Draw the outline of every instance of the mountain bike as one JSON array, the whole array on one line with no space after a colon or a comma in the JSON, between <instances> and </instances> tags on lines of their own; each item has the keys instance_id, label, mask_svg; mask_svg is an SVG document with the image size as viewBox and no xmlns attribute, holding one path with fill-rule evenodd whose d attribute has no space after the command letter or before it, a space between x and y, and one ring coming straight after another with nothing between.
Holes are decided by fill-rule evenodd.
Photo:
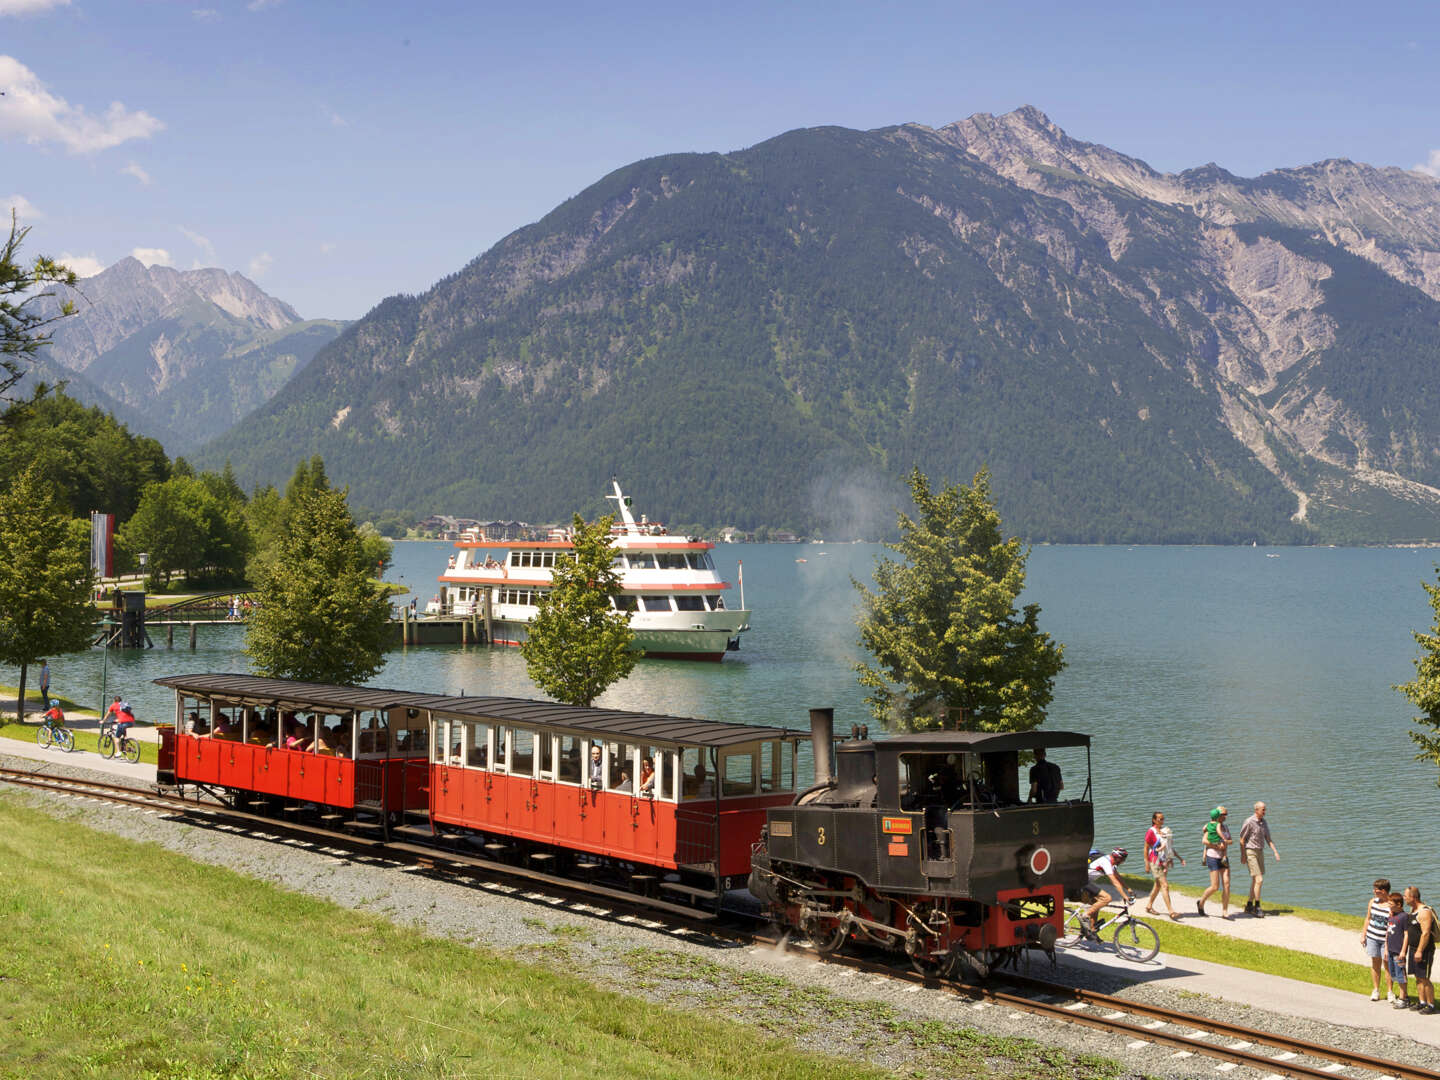
<instances>
[{"instance_id":1,"label":"mountain bike","mask_svg":"<svg viewBox=\"0 0 1440 1080\"><path fill-rule=\"evenodd\" d=\"M109 759L114 757L117 751L127 760L133 763L138 763L140 758L140 742L126 734L119 737L117 745L116 729L118 725L116 721L106 721L101 724L98 746L99 751L104 758Z\"/></svg>"},{"instance_id":2,"label":"mountain bike","mask_svg":"<svg viewBox=\"0 0 1440 1080\"><path fill-rule=\"evenodd\" d=\"M1120 904L1120 913L1103 923L1097 923L1094 933L1087 932L1079 920L1086 908L1082 905L1071 910L1064 925L1064 931L1055 943L1060 947L1071 947L1086 939L1101 942L1101 931L1109 933L1113 926L1111 938L1116 954L1135 963L1143 963L1153 959L1158 953L1161 944L1158 933L1152 925L1130 914L1130 903Z\"/></svg>"},{"instance_id":3,"label":"mountain bike","mask_svg":"<svg viewBox=\"0 0 1440 1080\"><path fill-rule=\"evenodd\" d=\"M74 751L74 737L72 732L61 724L47 717L42 720L36 736L38 745L43 748L49 748L52 744L67 752Z\"/></svg>"}]
</instances>

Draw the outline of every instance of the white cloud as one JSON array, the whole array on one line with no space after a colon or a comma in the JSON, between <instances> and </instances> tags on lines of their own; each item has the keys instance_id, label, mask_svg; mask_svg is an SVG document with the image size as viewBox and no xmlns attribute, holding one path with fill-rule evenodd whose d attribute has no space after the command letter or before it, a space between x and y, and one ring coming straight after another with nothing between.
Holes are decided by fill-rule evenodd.
<instances>
[{"instance_id":1,"label":"white cloud","mask_svg":"<svg viewBox=\"0 0 1440 1080\"><path fill-rule=\"evenodd\" d=\"M49 91L34 72L12 57L0 54L0 84L6 88L6 105L0 112L0 138L20 138L32 144L52 142L61 144L73 153L92 153L111 148L132 139L147 138L164 129L164 123L145 112L130 110L118 101L112 102L101 118L92 116L81 106L72 105Z\"/></svg>"},{"instance_id":2,"label":"white cloud","mask_svg":"<svg viewBox=\"0 0 1440 1080\"><path fill-rule=\"evenodd\" d=\"M170 267L174 265L171 254L166 249L136 247L131 251L131 255L148 267L159 265Z\"/></svg>"},{"instance_id":3,"label":"white cloud","mask_svg":"<svg viewBox=\"0 0 1440 1080\"><path fill-rule=\"evenodd\" d=\"M322 103L320 107L321 112L324 117L332 126L339 127L349 127L349 121L326 104Z\"/></svg>"},{"instance_id":4,"label":"white cloud","mask_svg":"<svg viewBox=\"0 0 1440 1080\"><path fill-rule=\"evenodd\" d=\"M181 233L200 250L200 256L192 264L192 269L198 269L218 266L219 262L213 243L205 236L182 226L178 226Z\"/></svg>"},{"instance_id":5,"label":"white cloud","mask_svg":"<svg viewBox=\"0 0 1440 1080\"><path fill-rule=\"evenodd\" d=\"M63 253L57 257L57 261L68 268L74 271L79 278L85 278L92 277L100 273L107 267L94 254L80 255L75 255L68 253Z\"/></svg>"},{"instance_id":6,"label":"white cloud","mask_svg":"<svg viewBox=\"0 0 1440 1080\"><path fill-rule=\"evenodd\" d=\"M25 227L27 221L33 221L44 217L43 213L37 208L24 196L18 193L0 198L0 209L3 213L4 220L0 222L0 231L8 230L11 220L12 210L20 227Z\"/></svg>"},{"instance_id":7,"label":"white cloud","mask_svg":"<svg viewBox=\"0 0 1440 1080\"><path fill-rule=\"evenodd\" d=\"M247 272L250 277L258 279L264 276L273 264L274 258L267 252L261 252L253 257L249 262Z\"/></svg>"},{"instance_id":8,"label":"white cloud","mask_svg":"<svg viewBox=\"0 0 1440 1080\"><path fill-rule=\"evenodd\" d=\"M1429 153L1427 161L1412 166L1414 170L1440 179L1440 149L1432 149Z\"/></svg>"},{"instance_id":9,"label":"white cloud","mask_svg":"<svg viewBox=\"0 0 1440 1080\"><path fill-rule=\"evenodd\" d=\"M38 13L53 8L68 5L69 0L0 0L0 16L13 15L26 15Z\"/></svg>"},{"instance_id":10,"label":"white cloud","mask_svg":"<svg viewBox=\"0 0 1440 1080\"><path fill-rule=\"evenodd\" d=\"M191 10L192 17L196 20L202 22L212 22L217 21L221 18L220 11L210 8L200 8Z\"/></svg>"},{"instance_id":11,"label":"white cloud","mask_svg":"<svg viewBox=\"0 0 1440 1080\"><path fill-rule=\"evenodd\" d=\"M248 11L257 12L272 7L277 6L283 0L251 0L247 5Z\"/></svg>"},{"instance_id":12,"label":"white cloud","mask_svg":"<svg viewBox=\"0 0 1440 1080\"><path fill-rule=\"evenodd\" d=\"M122 174L131 176L138 180L142 185L149 186L151 183L151 178L147 171L138 164L134 162L129 162L121 171Z\"/></svg>"}]
</instances>

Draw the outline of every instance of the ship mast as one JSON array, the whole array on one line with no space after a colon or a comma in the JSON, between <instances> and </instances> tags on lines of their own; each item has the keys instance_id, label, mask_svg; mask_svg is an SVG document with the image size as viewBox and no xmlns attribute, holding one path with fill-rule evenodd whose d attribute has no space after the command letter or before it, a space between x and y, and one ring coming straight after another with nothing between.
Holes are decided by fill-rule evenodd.
<instances>
[{"instance_id":1,"label":"ship mast","mask_svg":"<svg viewBox=\"0 0 1440 1080\"><path fill-rule=\"evenodd\" d=\"M617 478L612 477L613 494L606 495L606 499L615 502L627 535L638 536L640 531L630 509L631 499L623 494Z\"/></svg>"}]
</instances>

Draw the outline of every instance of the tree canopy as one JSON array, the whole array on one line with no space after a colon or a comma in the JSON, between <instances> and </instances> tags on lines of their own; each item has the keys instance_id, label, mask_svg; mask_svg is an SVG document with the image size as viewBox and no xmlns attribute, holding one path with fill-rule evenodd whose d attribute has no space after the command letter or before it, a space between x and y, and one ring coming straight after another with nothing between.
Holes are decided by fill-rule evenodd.
<instances>
[{"instance_id":1,"label":"tree canopy","mask_svg":"<svg viewBox=\"0 0 1440 1080\"><path fill-rule=\"evenodd\" d=\"M373 564L346 504L346 492L330 488L321 475L321 483L297 485L287 503L276 541L268 556L259 562L259 604L247 627L246 649L259 675L347 685L363 684L381 669L388 634L389 604L384 592L372 580Z\"/></svg>"},{"instance_id":2,"label":"tree canopy","mask_svg":"<svg viewBox=\"0 0 1440 1080\"><path fill-rule=\"evenodd\" d=\"M0 398L4 397L26 372L24 363L49 341L45 327L75 312L74 302L68 301L49 309L40 302L54 294L44 287L52 284L75 285L77 278L75 273L46 256L38 256L27 265L20 261L19 250L30 229L20 227L14 210L8 238L0 252Z\"/></svg>"},{"instance_id":3,"label":"tree canopy","mask_svg":"<svg viewBox=\"0 0 1440 1080\"><path fill-rule=\"evenodd\" d=\"M630 612L612 609L609 596L620 593L620 579L613 567L614 555L610 539L613 514L588 525L578 513L573 519L573 559L558 559L552 575L552 587L541 596L537 616L529 623L527 640L520 646L530 680L543 692L560 702L587 707L612 684L631 674L637 658L631 647L634 638L629 626Z\"/></svg>"},{"instance_id":4,"label":"tree canopy","mask_svg":"<svg viewBox=\"0 0 1440 1080\"><path fill-rule=\"evenodd\" d=\"M1415 760L1428 760L1440 768L1440 567L1436 567L1437 584L1421 583L1427 593L1435 617L1429 632L1417 631L1412 634L1422 651L1415 661L1417 674L1413 681L1394 687L1422 712L1413 721L1414 729L1409 732L1410 738L1420 748Z\"/></svg>"},{"instance_id":5,"label":"tree canopy","mask_svg":"<svg viewBox=\"0 0 1440 1080\"><path fill-rule=\"evenodd\" d=\"M1064 665L1062 646L1038 628L1039 604L1015 607L1024 584L1028 551L1018 538L1002 539L1001 519L993 501L988 470L981 468L971 486L946 486L934 493L926 476L916 467L907 478L917 515L898 514L900 542L885 545L903 556L901 561L878 557L873 590L854 580L861 595L860 641L876 662L856 664L860 683L872 691L867 699L878 722L915 731L952 726L984 731L1028 730L1042 723L1053 694L1053 681Z\"/></svg>"},{"instance_id":6,"label":"tree canopy","mask_svg":"<svg viewBox=\"0 0 1440 1080\"><path fill-rule=\"evenodd\" d=\"M18 716L23 719L27 667L42 658L86 648L94 629L97 614L90 602L89 532L83 521L71 519L31 468L19 474L0 495L0 661L20 667Z\"/></svg>"}]
</instances>

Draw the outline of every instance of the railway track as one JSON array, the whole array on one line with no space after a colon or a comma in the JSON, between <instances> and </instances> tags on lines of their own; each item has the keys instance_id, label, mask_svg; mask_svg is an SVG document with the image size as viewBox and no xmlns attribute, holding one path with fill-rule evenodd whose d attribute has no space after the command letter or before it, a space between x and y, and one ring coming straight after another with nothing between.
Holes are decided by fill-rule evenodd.
<instances>
[{"instance_id":1,"label":"railway track","mask_svg":"<svg viewBox=\"0 0 1440 1080\"><path fill-rule=\"evenodd\" d=\"M665 932L771 949L778 946L813 955L813 950L758 932L738 918L717 922L714 917L676 904L641 897L601 884L584 882L444 848L403 842L392 842L236 810L221 804L106 782L0 767L0 782L74 798L97 800L180 816L209 827L263 834L403 866L446 877L463 877L486 889L586 915L650 927ZM922 985L970 999L977 1010L998 1006L1100 1030L1127 1039L1127 1049L1138 1050L1150 1045L1172 1050L1172 1057L1208 1057L1222 1074L1241 1067L1255 1069L1264 1080L1282 1077L1327 1080L1342 1076L1356 1080L1440 1080L1440 1072L1119 997L1018 975L1001 974L988 986L935 978L862 956L829 955L824 962L877 976Z\"/></svg>"}]
</instances>

